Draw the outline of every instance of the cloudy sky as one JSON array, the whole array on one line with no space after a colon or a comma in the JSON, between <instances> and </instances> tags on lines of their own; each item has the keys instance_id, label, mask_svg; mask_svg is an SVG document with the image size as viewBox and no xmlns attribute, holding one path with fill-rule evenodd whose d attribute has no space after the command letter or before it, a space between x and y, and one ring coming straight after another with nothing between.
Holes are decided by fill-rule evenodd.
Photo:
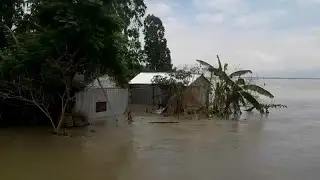
<instances>
[{"instance_id":1,"label":"cloudy sky","mask_svg":"<svg viewBox=\"0 0 320 180\"><path fill-rule=\"evenodd\" d=\"M174 65L188 64L196 64L195 59L202 59L215 65L216 61L215 55L219 54L223 62L228 62L231 67L251 69L259 75L280 76L320 77L320 0L147 0L148 12L153 14L161 18L166 29L166 36L171 53L172 59Z\"/></svg>"}]
</instances>

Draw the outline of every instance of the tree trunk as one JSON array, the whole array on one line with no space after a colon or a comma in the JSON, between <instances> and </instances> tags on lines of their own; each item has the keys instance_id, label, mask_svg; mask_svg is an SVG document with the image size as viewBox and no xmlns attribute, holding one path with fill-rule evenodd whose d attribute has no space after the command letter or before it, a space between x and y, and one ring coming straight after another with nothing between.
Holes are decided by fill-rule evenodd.
<instances>
[{"instance_id":1,"label":"tree trunk","mask_svg":"<svg viewBox=\"0 0 320 180\"><path fill-rule=\"evenodd\" d=\"M210 97L212 82L213 76L213 72L210 72L210 80L208 81L210 81L207 88L206 99L206 108L209 109Z\"/></svg>"},{"instance_id":2,"label":"tree trunk","mask_svg":"<svg viewBox=\"0 0 320 180\"><path fill-rule=\"evenodd\" d=\"M56 126L55 132L58 133L61 127L64 120L64 117L65 113L69 100L69 98L65 103L65 104L62 103L61 115L60 116L57 127ZM62 101L63 103L63 98Z\"/></svg>"}]
</instances>

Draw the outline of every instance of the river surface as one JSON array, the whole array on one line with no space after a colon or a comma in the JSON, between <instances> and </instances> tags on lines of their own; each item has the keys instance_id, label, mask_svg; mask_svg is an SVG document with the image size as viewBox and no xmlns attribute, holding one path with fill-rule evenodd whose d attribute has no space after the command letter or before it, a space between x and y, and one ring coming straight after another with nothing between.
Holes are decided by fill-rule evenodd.
<instances>
[{"instance_id":1,"label":"river surface","mask_svg":"<svg viewBox=\"0 0 320 180\"><path fill-rule=\"evenodd\" d=\"M135 121L131 126L123 122L116 123L111 120L107 123L82 129L72 129L72 137L60 137L52 135L46 129L38 128L4 129L0 130L0 180L118 180L267 180L315 180L320 178L320 80L259 80L261 84L266 83L266 87L275 94L276 98L272 103L282 103L288 105L288 109L272 110L267 118L256 113L244 113L240 122L220 120L190 120L177 124L152 124L147 123L156 117L135 117ZM94 128L95 132L89 130Z\"/></svg>"}]
</instances>

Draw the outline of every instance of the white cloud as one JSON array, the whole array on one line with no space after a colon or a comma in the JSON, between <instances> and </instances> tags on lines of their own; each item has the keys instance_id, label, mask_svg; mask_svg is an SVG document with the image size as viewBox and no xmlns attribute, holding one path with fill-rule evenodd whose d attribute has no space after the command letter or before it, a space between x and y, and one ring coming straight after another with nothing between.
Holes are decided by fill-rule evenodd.
<instances>
[{"instance_id":1,"label":"white cloud","mask_svg":"<svg viewBox=\"0 0 320 180\"><path fill-rule=\"evenodd\" d=\"M243 0L194 0L194 2L195 6L201 9L213 9L223 11L227 11L231 12L237 10L240 6L244 5L242 3Z\"/></svg>"},{"instance_id":2,"label":"white cloud","mask_svg":"<svg viewBox=\"0 0 320 180\"><path fill-rule=\"evenodd\" d=\"M151 13L149 14L154 14L155 16L164 17L165 17L171 14L172 12L172 10L171 6L168 5L162 2L154 1L149 1L151 0L147 1L148 6L147 13L147 14Z\"/></svg>"},{"instance_id":3,"label":"white cloud","mask_svg":"<svg viewBox=\"0 0 320 180\"><path fill-rule=\"evenodd\" d=\"M320 68L320 52L318 51L320 46L320 28L311 28L301 27L301 29L273 30L268 29L268 26L278 19L287 12L280 10L275 10L268 12L262 12L237 16L233 19L226 19L224 14L211 14L203 11L192 20L184 17L171 11L161 15L160 17L164 22L166 29L166 36L168 41L168 45L171 51L172 59L174 65L189 64L195 64L197 59L202 59L215 65L217 53L221 56L222 61L229 63L233 67L249 68L256 72L264 71L264 72L305 70L310 69ZM223 2L220 0L215 2L216 7L223 9ZM236 22L231 26L220 25L214 24L222 21L229 25ZM230 4L242 2L239 0L227 0ZM212 3L215 1L200 1L199 2L208 3ZM217 7L217 2L222 3Z\"/></svg>"},{"instance_id":4,"label":"white cloud","mask_svg":"<svg viewBox=\"0 0 320 180\"><path fill-rule=\"evenodd\" d=\"M268 25L273 22L279 20L279 18L280 18L286 14L286 11L281 9L277 10L275 10L264 12L251 13L242 15L239 15L239 16L235 18L235 25L243 27L251 28L254 27L259 27Z\"/></svg>"},{"instance_id":5,"label":"white cloud","mask_svg":"<svg viewBox=\"0 0 320 180\"><path fill-rule=\"evenodd\" d=\"M195 17L198 22L205 23L220 23L224 21L224 15L222 13L216 14L205 13L201 13L197 15L195 16L197 17Z\"/></svg>"},{"instance_id":6,"label":"white cloud","mask_svg":"<svg viewBox=\"0 0 320 180\"><path fill-rule=\"evenodd\" d=\"M320 0L296 0L296 2L298 2L300 4L318 4L319 3L320 5Z\"/></svg>"},{"instance_id":7,"label":"white cloud","mask_svg":"<svg viewBox=\"0 0 320 180\"><path fill-rule=\"evenodd\" d=\"M215 55L220 54L223 61L236 66L240 65L243 68L250 68L256 71L282 71L287 69L296 70L301 70L311 68L320 68L320 55L318 52L318 47L320 47L319 36L318 37L310 35L310 31L300 32L289 32L277 34L273 34L261 32L239 32L232 35L220 29L211 27L206 30L195 27L194 28L184 29L176 29L171 31L169 27L167 33L168 42L172 53L172 57L174 64L191 64L195 63L195 59L202 59L210 62L211 63L216 63ZM168 26L173 27L176 25L172 24Z\"/></svg>"},{"instance_id":8,"label":"white cloud","mask_svg":"<svg viewBox=\"0 0 320 180\"><path fill-rule=\"evenodd\" d=\"M295 3L297 3L295 4L301 8L305 8L307 9L317 7L315 8L319 8L320 4L320 0L294 0Z\"/></svg>"}]
</instances>

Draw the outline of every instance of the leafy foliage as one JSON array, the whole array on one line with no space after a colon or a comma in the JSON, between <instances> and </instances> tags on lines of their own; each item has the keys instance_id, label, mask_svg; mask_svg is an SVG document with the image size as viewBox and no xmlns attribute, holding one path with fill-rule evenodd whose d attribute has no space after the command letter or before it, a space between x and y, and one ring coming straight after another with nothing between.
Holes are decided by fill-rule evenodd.
<instances>
[{"instance_id":1,"label":"leafy foliage","mask_svg":"<svg viewBox=\"0 0 320 180\"><path fill-rule=\"evenodd\" d=\"M231 78L239 76L242 76L249 73L251 74L253 72L250 70L240 70L235 72L234 72L229 75L230 79Z\"/></svg>"},{"instance_id":2,"label":"leafy foliage","mask_svg":"<svg viewBox=\"0 0 320 180\"><path fill-rule=\"evenodd\" d=\"M79 89L75 84L75 74L84 74L87 80L93 79L102 74L107 74L116 80L121 85L125 84L135 69L140 69L138 60L142 52L138 41L139 35L138 30L142 25L140 18L144 15L146 7L143 0L100 0L96 1L86 0L81 1L65 0L28 0L29 13L22 14L19 8L26 4L22 1L9 1L18 3L9 12L0 14L0 26L5 25L11 28L9 19L13 20L15 27L9 34L6 30L5 39L10 42L16 39L17 43L5 43L0 50L0 74L2 98L0 106L11 106L13 101L21 105L26 105L28 100L42 106L49 111L55 121L61 113L61 101L70 105L67 109L71 110L72 104L70 100ZM4 8L13 5L6 1L0 3ZM38 115L39 113L30 112L30 116ZM9 111L7 115L9 120L11 115ZM16 111L21 107L17 106ZM16 96L16 100L11 99Z\"/></svg>"},{"instance_id":3,"label":"leafy foliage","mask_svg":"<svg viewBox=\"0 0 320 180\"><path fill-rule=\"evenodd\" d=\"M121 28L121 32L123 32L124 37L124 41L122 51L118 53L118 57L121 61L125 62L125 66L127 70L125 75L128 79L132 79L136 75L143 70L144 66L142 65L145 60L145 56L141 44L140 39L140 30L143 26L142 18L144 17L147 8L143 0L113 0L113 13L118 15L122 19L123 25Z\"/></svg>"},{"instance_id":4,"label":"leafy foliage","mask_svg":"<svg viewBox=\"0 0 320 180\"><path fill-rule=\"evenodd\" d=\"M245 90L253 91L265 96L269 97L270 98L274 98L274 96L269 92L263 88L254 84L246 84L248 85L244 85L241 87Z\"/></svg>"},{"instance_id":5,"label":"leafy foliage","mask_svg":"<svg viewBox=\"0 0 320 180\"><path fill-rule=\"evenodd\" d=\"M262 104L262 106L265 110L266 113L269 113L269 109L272 108L287 108L287 106L282 104ZM255 107L251 107L251 108L245 110L248 111L253 111L251 110L255 109Z\"/></svg>"},{"instance_id":6,"label":"leafy foliage","mask_svg":"<svg viewBox=\"0 0 320 180\"><path fill-rule=\"evenodd\" d=\"M156 76L152 79L152 83L157 86L161 88L163 94L162 98L163 97L167 98L168 102L167 107L167 114L168 112L172 112L168 114L172 115L175 114L179 116L180 113L188 109L186 105L187 104L183 104L183 100L186 95L183 93L187 92L185 91L189 85L193 77L192 74L194 74L192 70L196 70L194 69L189 69L186 67L182 69L177 69L173 72L168 73L164 75L160 75ZM189 93L189 97L189 98L193 98L190 95Z\"/></svg>"},{"instance_id":7,"label":"leafy foliage","mask_svg":"<svg viewBox=\"0 0 320 180\"><path fill-rule=\"evenodd\" d=\"M11 38L8 34L11 28L15 25L17 25L17 21L15 20L21 20L24 14L23 9L24 4L25 6L25 1L23 0L14 0L16 1L10 0L2 0L0 3L0 48L2 48L7 47L9 42L8 39Z\"/></svg>"},{"instance_id":8,"label":"leafy foliage","mask_svg":"<svg viewBox=\"0 0 320 180\"><path fill-rule=\"evenodd\" d=\"M202 60L197 60L200 64L208 68L209 71L220 79L214 84L214 99L212 103L213 108L213 112L217 114L222 117L228 117L232 113L236 115L241 114L241 106L247 107L249 105L253 107L251 110L256 109L261 113L264 113L267 109L265 105L261 104L255 96L250 92L255 92L255 93L271 98L275 98L270 92L259 86L250 83L245 80L241 76L253 72L250 70L241 70L231 73L229 76L226 71L228 65L226 64L222 65L219 56L217 56L218 62L219 67L217 68Z\"/></svg>"},{"instance_id":9,"label":"leafy foliage","mask_svg":"<svg viewBox=\"0 0 320 180\"><path fill-rule=\"evenodd\" d=\"M167 41L165 37L164 38L165 30L165 29L160 18L153 15L148 15L145 20L144 23L145 46L144 48L147 60L146 59L147 67L147 68L153 71L160 72L167 72L172 70L171 57L169 48L167 46Z\"/></svg>"},{"instance_id":10,"label":"leafy foliage","mask_svg":"<svg viewBox=\"0 0 320 180\"><path fill-rule=\"evenodd\" d=\"M188 86L189 83L192 76L192 72L185 69L180 69L173 72L168 73L164 76L157 75L152 79L152 83L155 84L159 85L161 88L166 89L170 88L173 92L177 90L178 89Z\"/></svg>"}]
</instances>

